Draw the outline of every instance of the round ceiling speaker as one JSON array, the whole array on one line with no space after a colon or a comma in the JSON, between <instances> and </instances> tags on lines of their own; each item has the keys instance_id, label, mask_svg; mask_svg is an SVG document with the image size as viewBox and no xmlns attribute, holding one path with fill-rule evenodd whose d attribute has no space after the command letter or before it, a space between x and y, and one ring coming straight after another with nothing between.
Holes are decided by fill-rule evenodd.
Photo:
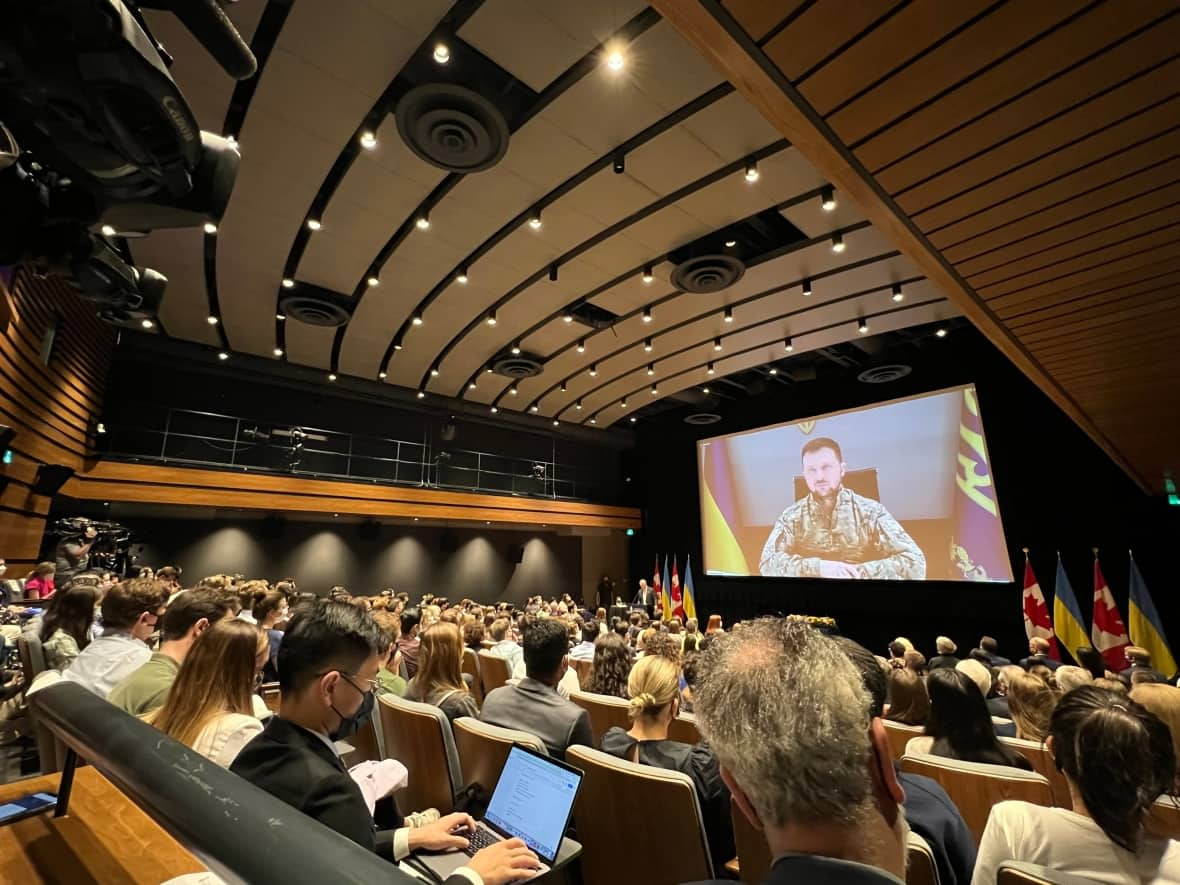
<instances>
[{"instance_id":1,"label":"round ceiling speaker","mask_svg":"<svg viewBox=\"0 0 1180 885\"><path fill-rule=\"evenodd\" d=\"M291 294L280 299L280 312L289 318L311 325L326 327L339 327L348 323L351 315L344 307L311 294Z\"/></svg>"},{"instance_id":2,"label":"round ceiling speaker","mask_svg":"<svg viewBox=\"0 0 1180 885\"><path fill-rule=\"evenodd\" d=\"M910 366L902 364L889 364L868 369L858 374L857 378L861 383L876 384L889 383L900 379L910 374L913 370Z\"/></svg>"},{"instance_id":3,"label":"round ceiling speaker","mask_svg":"<svg viewBox=\"0 0 1180 885\"><path fill-rule=\"evenodd\" d=\"M738 258L728 255L703 255L686 260L675 268L671 275L671 283L682 291L697 294L708 294L721 291L731 286L742 278L746 269L744 263Z\"/></svg>"},{"instance_id":4,"label":"round ceiling speaker","mask_svg":"<svg viewBox=\"0 0 1180 885\"><path fill-rule=\"evenodd\" d=\"M536 377L542 373L544 366L540 359L528 354L500 357L492 365L493 372L504 377L515 379L522 379Z\"/></svg>"},{"instance_id":5,"label":"round ceiling speaker","mask_svg":"<svg viewBox=\"0 0 1180 885\"><path fill-rule=\"evenodd\" d=\"M396 107L396 119L399 133L409 148L426 162L450 172L469 173L485 170L496 164L506 153L509 141L509 130L507 122L498 108L478 93L465 87L450 84L428 83L414 88L404 95Z\"/></svg>"},{"instance_id":6,"label":"round ceiling speaker","mask_svg":"<svg viewBox=\"0 0 1180 885\"><path fill-rule=\"evenodd\" d=\"M719 423L722 419L721 415L714 413L703 412L686 415L683 419L684 423L692 425L709 425Z\"/></svg>"}]
</instances>

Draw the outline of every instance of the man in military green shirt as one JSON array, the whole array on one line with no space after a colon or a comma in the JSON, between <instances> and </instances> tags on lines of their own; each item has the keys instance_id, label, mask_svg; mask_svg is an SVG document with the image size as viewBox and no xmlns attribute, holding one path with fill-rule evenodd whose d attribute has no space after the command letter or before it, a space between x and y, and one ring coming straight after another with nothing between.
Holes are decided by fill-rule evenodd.
<instances>
[{"instance_id":1,"label":"man in military green shirt","mask_svg":"<svg viewBox=\"0 0 1180 885\"><path fill-rule=\"evenodd\" d=\"M879 502L856 494L842 485L846 467L839 444L830 438L817 438L807 442L802 449L802 467L809 494L786 509L775 523L761 554L759 571L763 576L853 579L883 579L924 580L926 572L925 555L899 523Z\"/></svg>"}]
</instances>

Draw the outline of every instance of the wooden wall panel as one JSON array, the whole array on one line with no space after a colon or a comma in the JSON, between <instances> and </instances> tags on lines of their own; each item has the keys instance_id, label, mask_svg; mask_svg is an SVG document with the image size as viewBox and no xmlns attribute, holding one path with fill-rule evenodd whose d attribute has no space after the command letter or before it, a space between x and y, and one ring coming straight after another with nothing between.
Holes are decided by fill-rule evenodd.
<instances>
[{"instance_id":1,"label":"wooden wall panel","mask_svg":"<svg viewBox=\"0 0 1180 885\"><path fill-rule=\"evenodd\" d=\"M0 476L9 482L0 496L0 555L9 562L12 574L21 575L39 554L50 498L32 493L31 486L38 467L43 464L61 465L82 471L93 453L93 428L99 414L115 338L114 331L95 317L93 309L65 282L55 277L42 279L20 268L8 288L0 279L0 299L10 320L6 327L0 322L0 423L10 426L17 433L12 443L13 464L0 466ZM57 327L48 366L40 358L45 330L56 321Z\"/></svg>"}]
</instances>

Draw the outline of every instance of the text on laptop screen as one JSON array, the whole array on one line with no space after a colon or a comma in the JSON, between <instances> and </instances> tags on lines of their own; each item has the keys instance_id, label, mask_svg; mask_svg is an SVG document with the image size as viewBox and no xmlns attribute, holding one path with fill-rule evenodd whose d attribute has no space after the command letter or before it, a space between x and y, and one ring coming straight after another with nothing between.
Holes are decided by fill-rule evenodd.
<instances>
[{"instance_id":1,"label":"text on laptop screen","mask_svg":"<svg viewBox=\"0 0 1180 885\"><path fill-rule=\"evenodd\" d=\"M551 860L556 857L579 783L579 775L543 758L513 747L496 787L484 821L502 831L520 838L541 857Z\"/></svg>"}]
</instances>

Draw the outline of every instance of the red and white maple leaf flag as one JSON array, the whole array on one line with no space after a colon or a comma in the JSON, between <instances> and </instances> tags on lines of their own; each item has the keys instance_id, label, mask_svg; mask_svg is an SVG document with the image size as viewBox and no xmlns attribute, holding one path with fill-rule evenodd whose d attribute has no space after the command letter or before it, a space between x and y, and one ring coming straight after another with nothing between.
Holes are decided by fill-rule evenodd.
<instances>
[{"instance_id":1,"label":"red and white maple leaf flag","mask_svg":"<svg viewBox=\"0 0 1180 885\"><path fill-rule=\"evenodd\" d=\"M1124 652L1130 643L1126 626L1117 608L1101 570L1095 549L1094 574L1094 601L1092 631L1092 641L1094 646L1102 655L1108 668L1117 672L1127 668L1128 664Z\"/></svg>"},{"instance_id":2,"label":"red and white maple leaf flag","mask_svg":"<svg viewBox=\"0 0 1180 885\"><path fill-rule=\"evenodd\" d=\"M678 572L677 561L677 557L674 556L670 593L671 599L671 611L673 616L679 617L683 620L685 616Z\"/></svg>"},{"instance_id":3,"label":"red and white maple leaf flag","mask_svg":"<svg viewBox=\"0 0 1180 885\"><path fill-rule=\"evenodd\" d=\"M1023 612L1026 635L1030 640L1037 636L1049 641L1049 656L1055 660L1060 660L1060 654L1047 604L1031 566L1026 548L1025 553L1025 564L1023 598Z\"/></svg>"}]
</instances>

